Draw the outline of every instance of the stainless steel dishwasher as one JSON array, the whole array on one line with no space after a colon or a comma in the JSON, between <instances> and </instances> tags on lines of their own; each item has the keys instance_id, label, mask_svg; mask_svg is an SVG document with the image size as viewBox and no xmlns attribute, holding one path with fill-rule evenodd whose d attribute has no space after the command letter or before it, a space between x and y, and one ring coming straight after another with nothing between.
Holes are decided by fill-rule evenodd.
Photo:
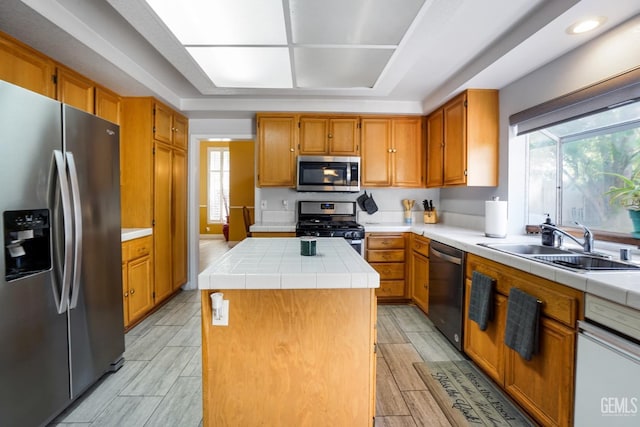
<instances>
[{"instance_id":1,"label":"stainless steel dishwasher","mask_svg":"<svg viewBox=\"0 0 640 427\"><path fill-rule=\"evenodd\" d=\"M465 253L458 249L432 240L430 244L429 273L429 297L428 316L439 330L458 350L462 351L462 334L464 290L464 263Z\"/></svg>"}]
</instances>

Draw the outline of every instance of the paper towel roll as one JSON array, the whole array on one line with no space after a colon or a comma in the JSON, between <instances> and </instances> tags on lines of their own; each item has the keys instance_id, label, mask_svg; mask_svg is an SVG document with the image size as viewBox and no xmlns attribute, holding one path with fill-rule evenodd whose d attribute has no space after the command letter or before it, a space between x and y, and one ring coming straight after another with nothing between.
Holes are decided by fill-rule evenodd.
<instances>
[{"instance_id":1,"label":"paper towel roll","mask_svg":"<svg viewBox=\"0 0 640 427\"><path fill-rule=\"evenodd\" d=\"M507 201L501 201L497 200L487 201L485 203L485 237L504 238L507 234Z\"/></svg>"}]
</instances>

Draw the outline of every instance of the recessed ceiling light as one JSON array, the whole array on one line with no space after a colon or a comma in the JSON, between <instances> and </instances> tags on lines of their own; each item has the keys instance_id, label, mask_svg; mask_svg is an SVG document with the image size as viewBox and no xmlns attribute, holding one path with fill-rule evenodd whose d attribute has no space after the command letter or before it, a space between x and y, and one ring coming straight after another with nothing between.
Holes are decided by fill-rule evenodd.
<instances>
[{"instance_id":1,"label":"recessed ceiling light","mask_svg":"<svg viewBox=\"0 0 640 427\"><path fill-rule=\"evenodd\" d=\"M590 17L579 21L567 28L566 32L569 34L581 34L595 29L599 27L606 21L606 17Z\"/></svg>"}]
</instances>

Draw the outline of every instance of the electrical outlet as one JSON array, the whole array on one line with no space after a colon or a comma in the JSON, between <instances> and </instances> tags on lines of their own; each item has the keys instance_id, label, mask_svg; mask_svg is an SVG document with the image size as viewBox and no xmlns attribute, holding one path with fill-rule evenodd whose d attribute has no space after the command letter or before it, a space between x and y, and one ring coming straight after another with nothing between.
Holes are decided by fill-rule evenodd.
<instances>
[{"instance_id":1,"label":"electrical outlet","mask_svg":"<svg viewBox=\"0 0 640 427\"><path fill-rule=\"evenodd\" d=\"M229 324L229 300L223 300L223 305L221 315L219 319L214 318L213 313L212 314L212 325L217 326L228 326Z\"/></svg>"},{"instance_id":2,"label":"electrical outlet","mask_svg":"<svg viewBox=\"0 0 640 427\"><path fill-rule=\"evenodd\" d=\"M260 206L262 210L266 210L267 208L267 200L261 200L261 204Z\"/></svg>"},{"instance_id":3,"label":"electrical outlet","mask_svg":"<svg viewBox=\"0 0 640 427\"><path fill-rule=\"evenodd\" d=\"M282 200L282 205L284 210L287 211L288 209L288 200Z\"/></svg>"}]
</instances>

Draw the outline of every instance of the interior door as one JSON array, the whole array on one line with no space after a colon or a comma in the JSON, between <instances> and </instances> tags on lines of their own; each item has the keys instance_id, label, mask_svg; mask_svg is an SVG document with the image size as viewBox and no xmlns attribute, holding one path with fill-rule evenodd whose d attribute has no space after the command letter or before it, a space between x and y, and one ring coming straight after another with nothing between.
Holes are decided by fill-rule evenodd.
<instances>
[{"instance_id":1,"label":"interior door","mask_svg":"<svg viewBox=\"0 0 640 427\"><path fill-rule=\"evenodd\" d=\"M242 209L243 206L247 206L251 211L252 216L255 222L255 210L254 206L255 192L255 177L254 173L255 155L255 146L252 140L245 141L233 141L229 143L230 166L230 204L229 241L238 241L242 240L246 237Z\"/></svg>"}]
</instances>

